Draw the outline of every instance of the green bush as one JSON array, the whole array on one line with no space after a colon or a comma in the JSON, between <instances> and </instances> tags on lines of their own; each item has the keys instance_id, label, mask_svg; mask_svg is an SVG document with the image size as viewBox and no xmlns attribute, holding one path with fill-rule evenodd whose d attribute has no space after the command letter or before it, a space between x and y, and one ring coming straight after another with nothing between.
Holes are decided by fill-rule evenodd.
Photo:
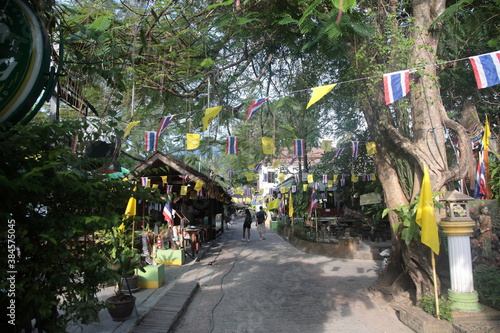
<instances>
[{"instance_id":1,"label":"green bush","mask_svg":"<svg viewBox=\"0 0 500 333\"><path fill-rule=\"evenodd\" d=\"M484 265L479 265L474 271L474 284L475 288L479 295L479 299L481 303L497 310L500 310L500 271L496 268Z\"/></svg>"},{"instance_id":2,"label":"green bush","mask_svg":"<svg viewBox=\"0 0 500 333\"><path fill-rule=\"evenodd\" d=\"M437 318L442 319L449 321L453 321L452 312L452 306L451 308L452 303L449 299L442 297L439 298L439 307L440 313L438 317L436 313L435 298L434 296L423 295L420 300L419 306L427 313L432 315Z\"/></svg>"},{"instance_id":3,"label":"green bush","mask_svg":"<svg viewBox=\"0 0 500 333\"><path fill-rule=\"evenodd\" d=\"M15 302L15 327L17 331L33 331L31 321L36 318L37 331L62 332L69 323L88 323L98 319L98 312L106 305L96 297L102 283L115 279L115 273L109 268L103 254L110 250L109 245L102 242L93 242L97 230L109 229L121 223L125 206L132 192L130 183L119 180L113 180L100 173L91 171L88 165L97 162L85 158L77 152L70 149L71 142L80 135L79 142L83 141L82 133L86 132L83 122L60 122L17 127L11 132L0 131L0 187L4 196L0 203L0 217L3 225L0 235L2 253L0 265L0 305L4 310L10 303ZM16 279L14 285L7 277Z\"/></svg>"}]
</instances>

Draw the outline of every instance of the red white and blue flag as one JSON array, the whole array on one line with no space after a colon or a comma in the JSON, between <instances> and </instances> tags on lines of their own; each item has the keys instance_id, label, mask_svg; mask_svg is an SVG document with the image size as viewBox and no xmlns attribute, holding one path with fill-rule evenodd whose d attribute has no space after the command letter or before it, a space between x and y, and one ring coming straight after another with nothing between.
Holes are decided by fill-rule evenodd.
<instances>
[{"instance_id":1,"label":"red white and blue flag","mask_svg":"<svg viewBox=\"0 0 500 333\"><path fill-rule=\"evenodd\" d=\"M398 100L407 95L410 90L409 77L409 70L402 71L385 74L383 76L383 82L384 86L385 98L386 105L390 104Z\"/></svg>"},{"instance_id":2,"label":"red white and blue flag","mask_svg":"<svg viewBox=\"0 0 500 333\"><path fill-rule=\"evenodd\" d=\"M346 181L345 176L346 175L342 175L340 180L340 184L341 186L345 186Z\"/></svg>"},{"instance_id":3,"label":"red white and blue flag","mask_svg":"<svg viewBox=\"0 0 500 333\"><path fill-rule=\"evenodd\" d=\"M156 151L157 149L157 132L153 131L145 131L145 151Z\"/></svg>"},{"instance_id":4,"label":"red white and blue flag","mask_svg":"<svg viewBox=\"0 0 500 333\"><path fill-rule=\"evenodd\" d=\"M500 83L500 51L495 52L472 57L470 59L473 70L477 83L478 89L489 87Z\"/></svg>"},{"instance_id":5,"label":"red white and blue flag","mask_svg":"<svg viewBox=\"0 0 500 333\"><path fill-rule=\"evenodd\" d=\"M486 177L484 161L483 152L479 152L479 158L476 173L476 181L474 193L474 198L479 199L484 199L486 196Z\"/></svg>"},{"instance_id":6,"label":"red white and blue flag","mask_svg":"<svg viewBox=\"0 0 500 333\"><path fill-rule=\"evenodd\" d=\"M308 210L309 216L312 216L312 214L317 206L319 202L316 196L315 191L313 188L311 196L311 200L310 205Z\"/></svg>"},{"instance_id":7,"label":"red white and blue flag","mask_svg":"<svg viewBox=\"0 0 500 333\"><path fill-rule=\"evenodd\" d=\"M285 214L285 210L284 195L282 195L281 198L280 205L278 210L278 214L280 215L284 215Z\"/></svg>"},{"instance_id":8,"label":"red white and blue flag","mask_svg":"<svg viewBox=\"0 0 500 333\"><path fill-rule=\"evenodd\" d=\"M340 157L340 156L344 150L346 148L339 148L336 152L334 156L335 157Z\"/></svg>"},{"instance_id":9,"label":"red white and blue flag","mask_svg":"<svg viewBox=\"0 0 500 333\"><path fill-rule=\"evenodd\" d=\"M238 154L238 137L233 136L229 136L227 137L226 154Z\"/></svg>"},{"instance_id":10,"label":"red white and blue flag","mask_svg":"<svg viewBox=\"0 0 500 333\"><path fill-rule=\"evenodd\" d=\"M141 185L144 187L147 187L148 183L148 177L140 177L141 181Z\"/></svg>"},{"instance_id":11,"label":"red white and blue flag","mask_svg":"<svg viewBox=\"0 0 500 333\"><path fill-rule=\"evenodd\" d=\"M260 98L252 101L247 113L246 120L250 119L251 116L255 114L258 110L269 98L270 97L266 97L264 98Z\"/></svg>"},{"instance_id":12,"label":"red white and blue flag","mask_svg":"<svg viewBox=\"0 0 500 333\"><path fill-rule=\"evenodd\" d=\"M189 176L188 174L183 174L178 176L183 179L183 182L184 184L188 182Z\"/></svg>"},{"instance_id":13,"label":"red white and blue flag","mask_svg":"<svg viewBox=\"0 0 500 333\"><path fill-rule=\"evenodd\" d=\"M294 178L295 182L298 182L296 183L300 182L299 174L294 174Z\"/></svg>"},{"instance_id":14,"label":"red white and blue flag","mask_svg":"<svg viewBox=\"0 0 500 333\"><path fill-rule=\"evenodd\" d=\"M291 187L291 191L292 193L296 193L297 189L297 186L296 185L292 185Z\"/></svg>"},{"instance_id":15,"label":"red white and blue flag","mask_svg":"<svg viewBox=\"0 0 500 333\"><path fill-rule=\"evenodd\" d=\"M166 194L172 194L173 192L173 185L167 185L166 188Z\"/></svg>"},{"instance_id":16,"label":"red white and blue flag","mask_svg":"<svg viewBox=\"0 0 500 333\"><path fill-rule=\"evenodd\" d=\"M324 183L328 183L328 175L324 174L323 176L322 174L322 182Z\"/></svg>"},{"instance_id":17,"label":"red white and blue flag","mask_svg":"<svg viewBox=\"0 0 500 333\"><path fill-rule=\"evenodd\" d=\"M163 117L160 121L159 127L157 131L158 138L161 135L166 128L171 122L174 119L175 115L171 115L169 116Z\"/></svg>"},{"instance_id":18,"label":"red white and blue flag","mask_svg":"<svg viewBox=\"0 0 500 333\"><path fill-rule=\"evenodd\" d=\"M357 141L353 141L352 143L351 141L352 151L352 157L358 157L359 151L359 142Z\"/></svg>"},{"instance_id":19,"label":"red white and blue flag","mask_svg":"<svg viewBox=\"0 0 500 333\"><path fill-rule=\"evenodd\" d=\"M173 225L173 218L171 202L169 200L165 205L163 211L164 220L167 221L168 224L171 228Z\"/></svg>"},{"instance_id":20,"label":"red white and blue flag","mask_svg":"<svg viewBox=\"0 0 500 333\"><path fill-rule=\"evenodd\" d=\"M254 171L259 171L262 167L262 162L258 163L257 163L254 168Z\"/></svg>"},{"instance_id":21,"label":"red white and blue flag","mask_svg":"<svg viewBox=\"0 0 500 333\"><path fill-rule=\"evenodd\" d=\"M303 139L294 139L294 155L299 156L304 156L305 144Z\"/></svg>"}]
</instances>

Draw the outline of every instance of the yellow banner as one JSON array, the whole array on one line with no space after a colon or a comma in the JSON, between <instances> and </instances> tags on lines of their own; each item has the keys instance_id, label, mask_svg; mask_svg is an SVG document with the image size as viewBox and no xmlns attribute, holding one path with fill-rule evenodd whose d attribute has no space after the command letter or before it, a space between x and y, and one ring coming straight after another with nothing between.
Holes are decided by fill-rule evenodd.
<instances>
[{"instance_id":1,"label":"yellow banner","mask_svg":"<svg viewBox=\"0 0 500 333\"><path fill-rule=\"evenodd\" d=\"M377 153L376 143L374 142L367 142L366 145L367 153L368 155L372 155Z\"/></svg>"},{"instance_id":2,"label":"yellow banner","mask_svg":"<svg viewBox=\"0 0 500 333\"><path fill-rule=\"evenodd\" d=\"M194 189L196 192L200 191L203 187L204 183L203 181L196 181Z\"/></svg>"},{"instance_id":3,"label":"yellow banner","mask_svg":"<svg viewBox=\"0 0 500 333\"><path fill-rule=\"evenodd\" d=\"M359 181L359 177L355 174L352 174L351 177L351 181L354 183Z\"/></svg>"},{"instance_id":4,"label":"yellow banner","mask_svg":"<svg viewBox=\"0 0 500 333\"><path fill-rule=\"evenodd\" d=\"M304 192L307 191L308 187L308 184L303 184L303 190Z\"/></svg>"},{"instance_id":5,"label":"yellow banner","mask_svg":"<svg viewBox=\"0 0 500 333\"><path fill-rule=\"evenodd\" d=\"M122 136L125 138L129 136L133 127L140 123L140 121L135 121L128 123L124 131L124 135Z\"/></svg>"},{"instance_id":6,"label":"yellow banner","mask_svg":"<svg viewBox=\"0 0 500 333\"><path fill-rule=\"evenodd\" d=\"M280 182L284 182L285 178L285 175L281 173L280 173L278 177L279 181Z\"/></svg>"},{"instance_id":7,"label":"yellow banner","mask_svg":"<svg viewBox=\"0 0 500 333\"><path fill-rule=\"evenodd\" d=\"M205 115L202 119L203 131L205 131L212 121L218 114L222 107L223 106L216 106L218 107L207 108L205 111Z\"/></svg>"},{"instance_id":8,"label":"yellow banner","mask_svg":"<svg viewBox=\"0 0 500 333\"><path fill-rule=\"evenodd\" d=\"M274 154L274 139L272 138L267 138L263 137L262 140L263 153L266 154Z\"/></svg>"},{"instance_id":9,"label":"yellow banner","mask_svg":"<svg viewBox=\"0 0 500 333\"><path fill-rule=\"evenodd\" d=\"M331 84L329 85L321 86L312 88L312 92L311 97L307 105L306 109L307 109L312 105L318 101L325 95L333 89L337 84Z\"/></svg>"},{"instance_id":10,"label":"yellow banner","mask_svg":"<svg viewBox=\"0 0 500 333\"><path fill-rule=\"evenodd\" d=\"M326 152L332 151L332 142L334 141L330 140L323 140L321 144L321 148L326 151L328 151Z\"/></svg>"},{"instance_id":11,"label":"yellow banner","mask_svg":"<svg viewBox=\"0 0 500 333\"><path fill-rule=\"evenodd\" d=\"M181 186L180 193L180 195L187 195L187 188L189 187L185 186Z\"/></svg>"},{"instance_id":12,"label":"yellow banner","mask_svg":"<svg viewBox=\"0 0 500 333\"><path fill-rule=\"evenodd\" d=\"M188 133L186 134L187 146L187 150L190 150L198 148L200 143L200 134L196 134Z\"/></svg>"},{"instance_id":13,"label":"yellow banner","mask_svg":"<svg viewBox=\"0 0 500 333\"><path fill-rule=\"evenodd\" d=\"M314 181L313 176L312 174L308 174L307 177L308 184L309 183L313 183Z\"/></svg>"},{"instance_id":14,"label":"yellow banner","mask_svg":"<svg viewBox=\"0 0 500 333\"><path fill-rule=\"evenodd\" d=\"M248 173L247 171L246 176L247 181L252 181L253 179L253 173L249 172Z\"/></svg>"}]
</instances>

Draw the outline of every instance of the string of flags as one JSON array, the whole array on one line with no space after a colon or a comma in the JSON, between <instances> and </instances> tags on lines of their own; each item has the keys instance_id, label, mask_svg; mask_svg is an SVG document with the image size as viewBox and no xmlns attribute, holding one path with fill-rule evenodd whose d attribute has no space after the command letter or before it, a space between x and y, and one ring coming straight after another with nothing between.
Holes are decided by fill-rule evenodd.
<instances>
[{"instance_id":1,"label":"string of flags","mask_svg":"<svg viewBox=\"0 0 500 333\"><path fill-rule=\"evenodd\" d=\"M453 62L468 59L471 64L478 89L482 89L500 84L500 51L497 51L489 53L461 59L453 60ZM410 91L410 73L416 69L408 69L404 70L383 74L383 79L384 93L386 105L391 104L406 96ZM158 129L155 132L151 131L145 131L145 151L156 151L158 146L158 139L175 117L174 115L161 118ZM311 88L311 96L306 108L307 109L322 98L339 84L346 82L335 83ZM221 110L223 106L217 106L205 109L205 114L202 120L202 131L205 131ZM252 100L245 119L249 120L271 97L264 97ZM190 150L198 148L200 141L200 134L186 133L186 148ZM274 154L274 142L269 138L263 138L262 141L264 154ZM303 147L301 141L294 141L294 150L296 156L302 156ZM129 122L124 131L124 137L130 135L132 128L137 125L139 121ZM237 141L228 141L227 145L231 144L232 148L226 150L228 154L237 154ZM337 151L339 156L343 151Z\"/></svg>"}]
</instances>

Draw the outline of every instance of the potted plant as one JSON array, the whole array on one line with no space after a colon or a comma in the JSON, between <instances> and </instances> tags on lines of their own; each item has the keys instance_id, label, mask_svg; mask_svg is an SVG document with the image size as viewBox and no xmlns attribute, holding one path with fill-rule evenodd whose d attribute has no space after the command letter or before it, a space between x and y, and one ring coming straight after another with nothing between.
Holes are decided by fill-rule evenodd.
<instances>
[{"instance_id":1,"label":"potted plant","mask_svg":"<svg viewBox=\"0 0 500 333\"><path fill-rule=\"evenodd\" d=\"M125 227L123 223L117 228L112 228L111 232L103 239L111 245L109 254L107 256L111 267L116 273L116 284L117 288L114 295L105 300L109 304L108 311L114 321L123 321L129 319L133 311L135 304L135 298L131 293L136 290L138 290L136 268L145 272L138 250L131 246L126 246L125 235Z\"/></svg>"}]
</instances>

